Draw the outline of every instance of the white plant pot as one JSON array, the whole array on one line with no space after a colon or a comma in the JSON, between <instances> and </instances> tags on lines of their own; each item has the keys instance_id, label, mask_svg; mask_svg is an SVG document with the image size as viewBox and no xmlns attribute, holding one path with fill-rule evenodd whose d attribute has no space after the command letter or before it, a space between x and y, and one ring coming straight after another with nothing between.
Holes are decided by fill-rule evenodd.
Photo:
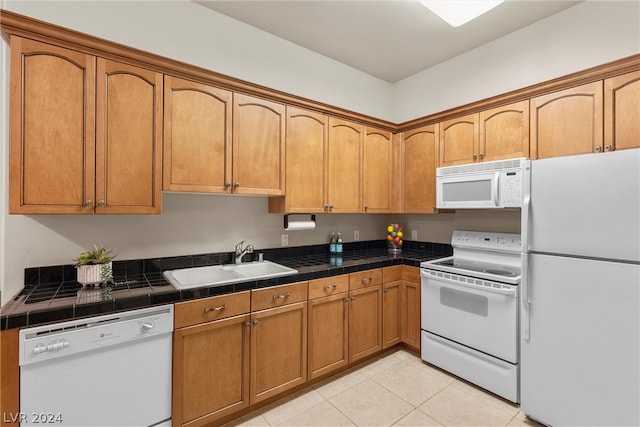
<instances>
[{"instance_id":1,"label":"white plant pot","mask_svg":"<svg viewBox=\"0 0 640 427\"><path fill-rule=\"evenodd\" d=\"M91 284L99 284L103 282L103 276L102 272L104 267L111 267L112 263L111 262L107 264L83 265L77 267L77 281L84 286Z\"/></svg>"}]
</instances>

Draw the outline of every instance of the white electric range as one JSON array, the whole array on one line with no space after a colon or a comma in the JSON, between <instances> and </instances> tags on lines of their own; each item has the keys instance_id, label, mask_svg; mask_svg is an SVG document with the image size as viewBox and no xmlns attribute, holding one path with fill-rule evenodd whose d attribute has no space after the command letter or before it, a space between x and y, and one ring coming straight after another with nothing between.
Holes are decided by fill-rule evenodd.
<instances>
[{"instance_id":1,"label":"white electric range","mask_svg":"<svg viewBox=\"0 0 640 427\"><path fill-rule=\"evenodd\" d=\"M513 402L519 402L518 301L521 273L521 244L520 235L503 233L454 231L452 236L453 256L421 263L421 299L422 359L484 388Z\"/></svg>"}]
</instances>

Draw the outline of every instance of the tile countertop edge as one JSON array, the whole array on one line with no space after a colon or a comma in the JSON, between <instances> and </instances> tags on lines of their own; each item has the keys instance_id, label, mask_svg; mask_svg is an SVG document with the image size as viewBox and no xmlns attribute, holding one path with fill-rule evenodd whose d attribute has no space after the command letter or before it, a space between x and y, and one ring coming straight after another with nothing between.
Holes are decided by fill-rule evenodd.
<instances>
[{"instance_id":1,"label":"tile countertop edge","mask_svg":"<svg viewBox=\"0 0 640 427\"><path fill-rule=\"evenodd\" d=\"M85 317L144 308L157 305L168 304L236 292L310 280L396 265L406 265L418 267L423 261L447 256L438 251L417 253L412 251L408 254L369 256L345 259L341 266L333 266L325 263L317 265L305 266L297 266L295 262L285 259L273 261L285 264L298 270L297 274L273 279L243 282L225 286L196 288L192 289L178 290L171 285L161 291L149 290L135 295L115 298L111 300L80 304L76 303L51 303L51 307L30 310L26 304L18 304L4 313L0 313L0 331L10 329L28 327L50 323L67 321Z\"/></svg>"}]
</instances>

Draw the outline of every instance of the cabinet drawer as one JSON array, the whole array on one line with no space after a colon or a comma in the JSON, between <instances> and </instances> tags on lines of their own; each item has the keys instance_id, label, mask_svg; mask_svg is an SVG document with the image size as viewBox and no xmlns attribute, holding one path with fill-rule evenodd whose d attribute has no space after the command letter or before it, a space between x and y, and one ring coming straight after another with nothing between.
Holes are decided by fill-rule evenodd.
<instances>
[{"instance_id":1,"label":"cabinet drawer","mask_svg":"<svg viewBox=\"0 0 640 427\"><path fill-rule=\"evenodd\" d=\"M251 291L251 301L252 311L256 311L290 304L307 300L308 288L308 281L293 284L270 287L264 289Z\"/></svg>"},{"instance_id":2,"label":"cabinet drawer","mask_svg":"<svg viewBox=\"0 0 640 427\"><path fill-rule=\"evenodd\" d=\"M407 266L403 266L402 275L402 279L413 283L420 283L420 268L418 267Z\"/></svg>"},{"instance_id":3,"label":"cabinet drawer","mask_svg":"<svg viewBox=\"0 0 640 427\"><path fill-rule=\"evenodd\" d=\"M188 302L176 303L174 309L174 329L225 318L250 312L250 291L241 292L200 299Z\"/></svg>"},{"instance_id":4,"label":"cabinet drawer","mask_svg":"<svg viewBox=\"0 0 640 427\"><path fill-rule=\"evenodd\" d=\"M334 295L339 293L349 291L349 275L341 275L339 276L329 277L321 279L317 279L309 281L309 299L313 299L326 296Z\"/></svg>"},{"instance_id":5,"label":"cabinet drawer","mask_svg":"<svg viewBox=\"0 0 640 427\"><path fill-rule=\"evenodd\" d=\"M372 286L376 286L382 284L382 269L373 269L349 274L349 286L350 290L360 289Z\"/></svg>"},{"instance_id":6,"label":"cabinet drawer","mask_svg":"<svg viewBox=\"0 0 640 427\"><path fill-rule=\"evenodd\" d=\"M387 283L400 280L402 279L402 275L403 265L396 265L398 266L384 267L382 273L383 277L383 283Z\"/></svg>"}]
</instances>

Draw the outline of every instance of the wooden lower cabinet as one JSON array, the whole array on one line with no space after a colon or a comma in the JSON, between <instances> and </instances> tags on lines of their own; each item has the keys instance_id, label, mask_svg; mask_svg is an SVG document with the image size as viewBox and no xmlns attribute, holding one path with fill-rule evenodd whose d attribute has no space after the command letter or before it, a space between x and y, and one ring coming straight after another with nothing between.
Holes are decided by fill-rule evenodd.
<instances>
[{"instance_id":1,"label":"wooden lower cabinet","mask_svg":"<svg viewBox=\"0 0 640 427\"><path fill-rule=\"evenodd\" d=\"M382 312L383 324L382 328L383 338L382 344L385 349L401 342L401 314L403 311L401 295L403 265L395 265L397 266L385 267L382 270L383 291Z\"/></svg>"},{"instance_id":2,"label":"wooden lower cabinet","mask_svg":"<svg viewBox=\"0 0 640 427\"><path fill-rule=\"evenodd\" d=\"M173 367L173 411L172 418L174 426L202 426L249 406L249 380L250 315L247 314L179 329L174 332Z\"/></svg>"},{"instance_id":3,"label":"wooden lower cabinet","mask_svg":"<svg viewBox=\"0 0 640 427\"><path fill-rule=\"evenodd\" d=\"M402 309L401 316L401 339L403 343L419 353L421 344L421 298L420 269L417 267L403 266L402 276L401 297L401 305Z\"/></svg>"},{"instance_id":4,"label":"wooden lower cabinet","mask_svg":"<svg viewBox=\"0 0 640 427\"><path fill-rule=\"evenodd\" d=\"M202 426L227 421L233 414L315 379L339 370L401 342L416 350L420 347L419 267L392 266L286 285L202 299L176 304L173 359L173 426Z\"/></svg>"},{"instance_id":5,"label":"wooden lower cabinet","mask_svg":"<svg viewBox=\"0 0 640 427\"><path fill-rule=\"evenodd\" d=\"M309 301L308 342L308 379L313 379L346 366L349 362L348 357L348 305L345 300L349 296L347 292L337 294Z\"/></svg>"},{"instance_id":6,"label":"wooden lower cabinet","mask_svg":"<svg viewBox=\"0 0 640 427\"><path fill-rule=\"evenodd\" d=\"M350 363L374 354L382 350L382 291L383 269L373 269L349 274L349 306L348 310L349 326L349 359Z\"/></svg>"},{"instance_id":7,"label":"wooden lower cabinet","mask_svg":"<svg viewBox=\"0 0 640 427\"><path fill-rule=\"evenodd\" d=\"M307 301L252 313L251 320L251 362L250 366L251 378L251 404L257 403L307 381Z\"/></svg>"}]
</instances>

